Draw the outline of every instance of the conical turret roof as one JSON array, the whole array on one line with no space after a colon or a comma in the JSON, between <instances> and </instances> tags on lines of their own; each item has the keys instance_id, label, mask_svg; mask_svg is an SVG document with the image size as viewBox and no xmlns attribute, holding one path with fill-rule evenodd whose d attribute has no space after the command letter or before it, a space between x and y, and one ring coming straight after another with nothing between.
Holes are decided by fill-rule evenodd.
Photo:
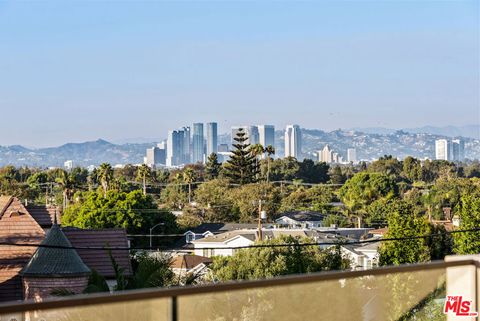
<instances>
[{"instance_id":1,"label":"conical turret roof","mask_svg":"<svg viewBox=\"0 0 480 321\"><path fill-rule=\"evenodd\" d=\"M90 273L90 269L85 265L75 249L58 248L48 247L38 247L36 251L26 266L22 270L21 275L27 276L52 277L71 276L84 275ZM68 247L72 246L70 242L58 225L54 224L40 245Z\"/></svg>"}]
</instances>

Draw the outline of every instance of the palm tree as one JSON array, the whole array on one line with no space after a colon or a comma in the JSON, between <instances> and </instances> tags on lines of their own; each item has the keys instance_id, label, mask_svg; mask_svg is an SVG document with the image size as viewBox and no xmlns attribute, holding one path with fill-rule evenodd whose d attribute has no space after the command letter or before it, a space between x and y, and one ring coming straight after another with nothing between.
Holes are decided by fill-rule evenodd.
<instances>
[{"instance_id":1,"label":"palm tree","mask_svg":"<svg viewBox=\"0 0 480 321\"><path fill-rule=\"evenodd\" d=\"M56 178L56 182L62 187L63 193L63 206L64 210L68 205L68 202L71 198L73 194L75 186L75 182L74 178L65 171L61 170L59 177Z\"/></svg>"},{"instance_id":2,"label":"palm tree","mask_svg":"<svg viewBox=\"0 0 480 321\"><path fill-rule=\"evenodd\" d=\"M152 172L150 168L145 164L143 164L138 168L137 173L137 181L140 180L142 181L143 187L143 194L145 195L147 194L146 187L147 189L146 184L148 178L149 180L152 176Z\"/></svg>"},{"instance_id":3,"label":"palm tree","mask_svg":"<svg viewBox=\"0 0 480 321\"><path fill-rule=\"evenodd\" d=\"M262 145L260 144L250 145L249 151L251 154L251 155L255 157L255 172L258 173L258 157L264 154L265 151Z\"/></svg>"},{"instance_id":4,"label":"palm tree","mask_svg":"<svg viewBox=\"0 0 480 321\"><path fill-rule=\"evenodd\" d=\"M104 198L105 197L110 184L113 179L113 170L110 164L106 163L102 163L98 169L97 174L102 186L104 194Z\"/></svg>"},{"instance_id":5,"label":"palm tree","mask_svg":"<svg viewBox=\"0 0 480 321\"><path fill-rule=\"evenodd\" d=\"M192 193L191 186L194 181L195 183L196 178L196 174L194 170L190 167L189 167L185 169L183 173L183 178L184 182L188 184L188 188L189 190L188 195L189 203L191 203L191 191Z\"/></svg>"},{"instance_id":6,"label":"palm tree","mask_svg":"<svg viewBox=\"0 0 480 321\"><path fill-rule=\"evenodd\" d=\"M271 155L274 155L275 153L275 149L272 145L268 145L265 149L265 153L267 153L267 182L269 182L270 170L270 165Z\"/></svg>"}]
</instances>

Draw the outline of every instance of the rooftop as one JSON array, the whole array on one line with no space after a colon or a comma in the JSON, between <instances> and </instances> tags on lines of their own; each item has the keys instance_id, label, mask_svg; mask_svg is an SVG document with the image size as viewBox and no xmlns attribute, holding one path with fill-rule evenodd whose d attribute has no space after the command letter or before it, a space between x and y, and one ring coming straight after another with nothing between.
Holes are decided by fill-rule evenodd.
<instances>
[{"instance_id":1,"label":"rooftop","mask_svg":"<svg viewBox=\"0 0 480 321\"><path fill-rule=\"evenodd\" d=\"M27 264L22 270L20 274L24 276L62 276L83 275L87 274L91 271L82 260L75 249L70 249L50 247L38 247L36 251ZM72 247L72 245L58 225L54 224L47 234L41 245L65 247Z\"/></svg>"},{"instance_id":2,"label":"rooftop","mask_svg":"<svg viewBox=\"0 0 480 321\"><path fill-rule=\"evenodd\" d=\"M323 221L326 215L319 212L311 211L291 211L289 212L277 213L278 218L285 216L289 218L300 222L313 221Z\"/></svg>"},{"instance_id":3,"label":"rooftop","mask_svg":"<svg viewBox=\"0 0 480 321\"><path fill-rule=\"evenodd\" d=\"M118 228L100 229L82 229L67 227L61 229L74 247L106 247L125 248L129 247L128 241L125 229ZM77 249L78 254L87 266L95 270L106 278L115 278L115 273L109 253L110 252L106 251L83 249ZM126 276L132 275L132 269L128 250L112 250L111 253L117 264L124 269Z\"/></svg>"}]
</instances>

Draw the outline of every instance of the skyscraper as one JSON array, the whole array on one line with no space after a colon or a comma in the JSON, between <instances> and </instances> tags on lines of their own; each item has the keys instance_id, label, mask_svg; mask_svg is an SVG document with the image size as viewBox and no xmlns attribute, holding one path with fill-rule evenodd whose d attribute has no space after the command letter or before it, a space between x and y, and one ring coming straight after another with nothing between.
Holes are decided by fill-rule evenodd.
<instances>
[{"instance_id":1,"label":"skyscraper","mask_svg":"<svg viewBox=\"0 0 480 321\"><path fill-rule=\"evenodd\" d=\"M275 145L275 129L273 125L258 125L259 140L259 144L261 144L264 148L270 145L274 147Z\"/></svg>"},{"instance_id":2,"label":"skyscraper","mask_svg":"<svg viewBox=\"0 0 480 321\"><path fill-rule=\"evenodd\" d=\"M248 142L249 144L254 145L259 143L259 131L257 126L248 126L247 129L247 134L249 139Z\"/></svg>"},{"instance_id":3,"label":"skyscraper","mask_svg":"<svg viewBox=\"0 0 480 321\"><path fill-rule=\"evenodd\" d=\"M450 160L451 158L450 153L451 153L450 149L451 149L449 142L445 139L440 139L435 141L435 158L438 160Z\"/></svg>"},{"instance_id":4,"label":"skyscraper","mask_svg":"<svg viewBox=\"0 0 480 321\"><path fill-rule=\"evenodd\" d=\"M203 123L195 123L193 124L192 151L192 162L195 163L199 162L203 163L204 161L204 140Z\"/></svg>"},{"instance_id":5,"label":"skyscraper","mask_svg":"<svg viewBox=\"0 0 480 321\"><path fill-rule=\"evenodd\" d=\"M154 147L146 150L145 164L151 167L162 164L165 165L166 160L165 153L165 149L162 149L158 147Z\"/></svg>"},{"instance_id":6,"label":"skyscraper","mask_svg":"<svg viewBox=\"0 0 480 321\"><path fill-rule=\"evenodd\" d=\"M297 159L301 157L301 130L299 126L297 125L287 125L285 133L285 157L293 157L297 158Z\"/></svg>"},{"instance_id":7,"label":"skyscraper","mask_svg":"<svg viewBox=\"0 0 480 321\"><path fill-rule=\"evenodd\" d=\"M182 127L181 129L183 133L183 150L181 162L185 164L191 163L191 134L190 127Z\"/></svg>"},{"instance_id":8,"label":"skyscraper","mask_svg":"<svg viewBox=\"0 0 480 321\"><path fill-rule=\"evenodd\" d=\"M166 166L177 166L183 164L183 160L184 146L183 148L184 140L184 130L171 130L168 132L167 143L167 151Z\"/></svg>"},{"instance_id":9,"label":"skyscraper","mask_svg":"<svg viewBox=\"0 0 480 321\"><path fill-rule=\"evenodd\" d=\"M330 148L328 144L327 143L321 151L319 151L319 160L320 162L331 163L334 161L333 152Z\"/></svg>"},{"instance_id":10,"label":"skyscraper","mask_svg":"<svg viewBox=\"0 0 480 321\"><path fill-rule=\"evenodd\" d=\"M355 163L357 162L356 149L354 148L348 148L347 151L347 161L350 163Z\"/></svg>"},{"instance_id":11,"label":"skyscraper","mask_svg":"<svg viewBox=\"0 0 480 321\"><path fill-rule=\"evenodd\" d=\"M461 139L453 139L451 142L451 160L456 161L462 161L465 159L464 146L464 141Z\"/></svg>"},{"instance_id":12,"label":"skyscraper","mask_svg":"<svg viewBox=\"0 0 480 321\"><path fill-rule=\"evenodd\" d=\"M217 123L215 122L209 122L211 123L207 123L207 139L206 150L206 154L207 158L210 154L215 153L215 155L218 151L217 146L218 148L217 135Z\"/></svg>"}]
</instances>

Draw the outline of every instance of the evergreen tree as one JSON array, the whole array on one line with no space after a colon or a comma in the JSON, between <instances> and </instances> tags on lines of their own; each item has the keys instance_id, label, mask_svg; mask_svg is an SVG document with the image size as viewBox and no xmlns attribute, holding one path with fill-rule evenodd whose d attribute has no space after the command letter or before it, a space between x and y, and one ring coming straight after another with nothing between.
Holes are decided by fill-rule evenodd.
<instances>
[{"instance_id":1,"label":"evergreen tree","mask_svg":"<svg viewBox=\"0 0 480 321\"><path fill-rule=\"evenodd\" d=\"M242 128L240 128L237 133L236 137L234 139L235 143L233 145L234 149L232 152L233 154L227 162L225 168L226 172L226 176L233 182L241 185L250 183L254 182L258 169L255 165L255 156L251 154L250 148L250 144L245 143L248 139L248 138Z\"/></svg>"},{"instance_id":2,"label":"evergreen tree","mask_svg":"<svg viewBox=\"0 0 480 321\"><path fill-rule=\"evenodd\" d=\"M209 180L216 179L219 175L221 167L221 165L218 161L218 157L216 153L211 153L208 157L207 162L205 167L205 171L206 179Z\"/></svg>"}]
</instances>

